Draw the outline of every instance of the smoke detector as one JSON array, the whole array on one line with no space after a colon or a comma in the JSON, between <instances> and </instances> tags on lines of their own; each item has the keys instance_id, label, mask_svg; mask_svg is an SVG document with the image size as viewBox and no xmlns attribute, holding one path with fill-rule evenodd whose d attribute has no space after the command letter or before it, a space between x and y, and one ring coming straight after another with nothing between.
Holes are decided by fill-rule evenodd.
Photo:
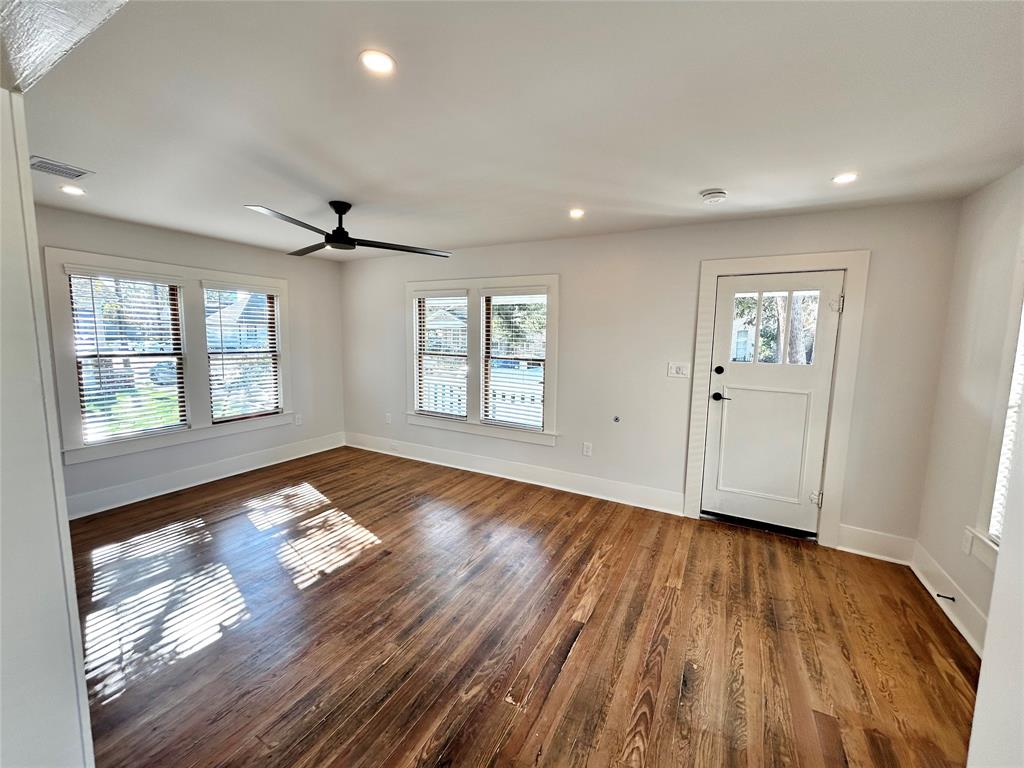
<instances>
[{"instance_id":1,"label":"smoke detector","mask_svg":"<svg viewBox=\"0 0 1024 768\"><path fill-rule=\"evenodd\" d=\"M724 201L727 197L727 193L724 189L718 188L703 189L699 194L704 203L708 205L716 205Z\"/></svg>"}]
</instances>

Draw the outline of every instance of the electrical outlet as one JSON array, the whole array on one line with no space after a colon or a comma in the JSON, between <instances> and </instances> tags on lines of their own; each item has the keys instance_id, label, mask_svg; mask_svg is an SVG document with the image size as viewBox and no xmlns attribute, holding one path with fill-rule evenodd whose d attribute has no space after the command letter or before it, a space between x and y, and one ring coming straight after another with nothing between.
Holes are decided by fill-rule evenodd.
<instances>
[{"instance_id":1,"label":"electrical outlet","mask_svg":"<svg viewBox=\"0 0 1024 768\"><path fill-rule=\"evenodd\" d=\"M391 413L385 413L385 424L391 425L392 421L392 417Z\"/></svg>"},{"instance_id":2,"label":"electrical outlet","mask_svg":"<svg viewBox=\"0 0 1024 768\"><path fill-rule=\"evenodd\" d=\"M681 362L668 362L667 375L671 377L688 378L690 373L689 364Z\"/></svg>"},{"instance_id":3,"label":"electrical outlet","mask_svg":"<svg viewBox=\"0 0 1024 768\"><path fill-rule=\"evenodd\" d=\"M593 448L592 443L588 442L582 442L582 455L586 457L591 457Z\"/></svg>"},{"instance_id":4,"label":"electrical outlet","mask_svg":"<svg viewBox=\"0 0 1024 768\"><path fill-rule=\"evenodd\" d=\"M294 416L294 424L297 425L302 425L303 421L303 417L301 413L296 413Z\"/></svg>"}]
</instances>

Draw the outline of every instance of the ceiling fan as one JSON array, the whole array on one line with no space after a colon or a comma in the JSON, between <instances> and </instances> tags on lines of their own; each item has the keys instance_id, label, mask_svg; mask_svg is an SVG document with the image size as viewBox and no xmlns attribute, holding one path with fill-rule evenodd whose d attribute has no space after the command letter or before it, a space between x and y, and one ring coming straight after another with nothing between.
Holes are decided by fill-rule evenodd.
<instances>
[{"instance_id":1,"label":"ceiling fan","mask_svg":"<svg viewBox=\"0 0 1024 768\"><path fill-rule=\"evenodd\" d=\"M261 205L244 205L248 209L299 226L324 236L324 241L290 252L289 255L303 256L325 248L351 250L357 247L365 247L421 254L449 258L452 252L350 237L343 225L343 217L352 207L350 203L342 201L330 201L329 205L338 216L338 227L329 232Z\"/></svg>"}]
</instances>

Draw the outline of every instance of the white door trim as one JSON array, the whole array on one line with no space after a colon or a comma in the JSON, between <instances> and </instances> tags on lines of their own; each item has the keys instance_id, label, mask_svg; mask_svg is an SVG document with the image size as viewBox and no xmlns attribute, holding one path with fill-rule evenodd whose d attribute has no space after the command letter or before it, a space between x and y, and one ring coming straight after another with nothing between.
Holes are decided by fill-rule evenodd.
<instances>
[{"instance_id":1,"label":"white door trim","mask_svg":"<svg viewBox=\"0 0 1024 768\"><path fill-rule=\"evenodd\" d=\"M838 545L848 447L867 284L870 251L863 250L711 260L701 262L685 481L684 514L695 519L700 514L715 315L718 278L723 276L788 272L842 270L846 272L844 288L845 303L839 326L825 463L824 494L818 533L818 542L831 548Z\"/></svg>"}]
</instances>

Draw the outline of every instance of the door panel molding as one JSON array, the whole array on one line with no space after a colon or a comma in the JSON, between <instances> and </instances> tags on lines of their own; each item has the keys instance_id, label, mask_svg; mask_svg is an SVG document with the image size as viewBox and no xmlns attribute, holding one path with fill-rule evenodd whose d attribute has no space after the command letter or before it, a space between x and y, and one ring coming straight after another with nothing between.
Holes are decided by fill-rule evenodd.
<instances>
[{"instance_id":1,"label":"door panel molding","mask_svg":"<svg viewBox=\"0 0 1024 768\"><path fill-rule=\"evenodd\" d=\"M870 255L867 249L816 253L707 260L701 262L698 301L685 481L684 515L695 518L700 515L709 399L711 388L711 368L718 279L729 276L837 270L845 270L844 294L845 302L840 320L835 358L823 485L824 499L818 526L818 542L832 548L838 545L857 366L859 357Z\"/></svg>"},{"instance_id":2,"label":"door panel molding","mask_svg":"<svg viewBox=\"0 0 1024 768\"><path fill-rule=\"evenodd\" d=\"M805 478L804 467L806 463L808 439L808 424L811 411L812 391L800 389L746 385L732 385L723 388L723 393L728 396L732 393L744 391L799 395L804 396L804 402L799 465L800 471L796 479L797 489L796 495L787 496L762 492L723 484L724 469L726 465L725 458L726 436L728 428L730 403L726 402L723 409L722 422L723 439L719 443L718 471L716 482L717 490L799 505L804 502L800 493Z\"/></svg>"}]
</instances>

